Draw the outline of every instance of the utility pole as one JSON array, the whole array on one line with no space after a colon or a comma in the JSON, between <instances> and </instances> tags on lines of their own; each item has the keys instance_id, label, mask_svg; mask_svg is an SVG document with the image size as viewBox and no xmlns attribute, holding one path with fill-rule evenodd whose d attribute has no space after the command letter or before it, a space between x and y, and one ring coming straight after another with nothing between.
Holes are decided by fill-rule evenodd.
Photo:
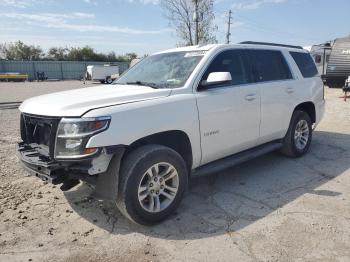
<instances>
[{"instance_id":1,"label":"utility pole","mask_svg":"<svg viewBox=\"0 0 350 262\"><path fill-rule=\"evenodd\" d=\"M195 45L198 45L199 43L199 37L198 35L199 25L198 8L198 0L194 0L195 8L194 18L195 26Z\"/></svg>"},{"instance_id":2,"label":"utility pole","mask_svg":"<svg viewBox=\"0 0 350 262\"><path fill-rule=\"evenodd\" d=\"M232 23L231 22L232 16L232 12L233 11L229 10L228 21L228 27L226 37L226 43L229 44L230 42L230 38L231 34L230 29Z\"/></svg>"}]
</instances>

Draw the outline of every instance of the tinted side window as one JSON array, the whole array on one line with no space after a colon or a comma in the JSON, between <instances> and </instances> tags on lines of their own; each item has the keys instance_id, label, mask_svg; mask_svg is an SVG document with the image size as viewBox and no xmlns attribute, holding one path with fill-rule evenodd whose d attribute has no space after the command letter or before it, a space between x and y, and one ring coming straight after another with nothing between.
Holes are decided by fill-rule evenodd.
<instances>
[{"instance_id":1,"label":"tinted side window","mask_svg":"<svg viewBox=\"0 0 350 262\"><path fill-rule=\"evenodd\" d=\"M273 81L277 80L281 80L292 79L292 75L288 65L284 57L280 51L268 50L249 50L250 58L254 72L256 82Z\"/></svg>"},{"instance_id":2,"label":"tinted side window","mask_svg":"<svg viewBox=\"0 0 350 262\"><path fill-rule=\"evenodd\" d=\"M318 72L314 62L309 53L291 52L290 53L291 55L295 61L298 67L304 78L309 78L318 75Z\"/></svg>"},{"instance_id":3,"label":"tinted side window","mask_svg":"<svg viewBox=\"0 0 350 262\"><path fill-rule=\"evenodd\" d=\"M228 50L230 51L225 51L219 54L211 63L203 76L202 80L207 80L210 73L215 72L230 72L232 79L231 83L225 85L238 85L242 84L249 83L249 76L245 65L245 61L244 56L241 50Z\"/></svg>"}]
</instances>

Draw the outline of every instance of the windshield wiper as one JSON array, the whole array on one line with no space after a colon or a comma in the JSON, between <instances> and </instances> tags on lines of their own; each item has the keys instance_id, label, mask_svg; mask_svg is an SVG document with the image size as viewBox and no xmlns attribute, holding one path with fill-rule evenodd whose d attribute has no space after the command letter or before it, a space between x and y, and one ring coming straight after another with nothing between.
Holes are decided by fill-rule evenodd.
<instances>
[{"instance_id":1,"label":"windshield wiper","mask_svg":"<svg viewBox=\"0 0 350 262\"><path fill-rule=\"evenodd\" d=\"M158 85L155 83L146 82L140 81L136 81L132 82L126 82L127 85L135 85L146 86L156 89L160 88L159 85Z\"/></svg>"}]
</instances>

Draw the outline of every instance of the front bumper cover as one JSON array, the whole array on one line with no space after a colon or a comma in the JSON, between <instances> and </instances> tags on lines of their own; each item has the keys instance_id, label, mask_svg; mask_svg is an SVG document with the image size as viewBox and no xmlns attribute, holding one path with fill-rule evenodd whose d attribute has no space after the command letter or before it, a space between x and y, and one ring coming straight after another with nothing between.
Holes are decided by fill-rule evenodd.
<instances>
[{"instance_id":1,"label":"front bumper cover","mask_svg":"<svg viewBox=\"0 0 350 262\"><path fill-rule=\"evenodd\" d=\"M97 158L71 161L56 161L38 152L35 145L22 142L17 144L16 149L16 154L24 167L30 175L35 176L47 182L54 184L61 184L71 180L82 180L95 187L95 198L107 200L115 200L118 190L118 177L121 159L125 151L125 147L121 145L115 146L111 146L104 148L106 154L114 157L105 162L106 167L102 169L100 164L102 160ZM95 175L89 174L89 170L96 168L100 168L105 171ZM94 164L94 160L99 163Z\"/></svg>"},{"instance_id":2,"label":"front bumper cover","mask_svg":"<svg viewBox=\"0 0 350 262\"><path fill-rule=\"evenodd\" d=\"M37 177L43 180L53 184L58 184L63 183L66 178L65 173L64 175L64 170L61 165L57 162L41 154L36 150L35 146L28 145L22 142L16 145L16 154L18 158L21 162L23 166L28 172L29 174Z\"/></svg>"},{"instance_id":3,"label":"front bumper cover","mask_svg":"<svg viewBox=\"0 0 350 262\"><path fill-rule=\"evenodd\" d=\"M92 158L70 161L57 161L47 156L40 153L40 151L35 144L27 144L22 142L17 144L16 149L16 154L18 158L21 162L26 171L32 176L36 176L44 181L54 184L59 184L63 183L68 180L74 179L83 180L87 182L92 185L96 183L96 176L89 175L88 171L92 165Z\"/></svg>"}]
</instances>

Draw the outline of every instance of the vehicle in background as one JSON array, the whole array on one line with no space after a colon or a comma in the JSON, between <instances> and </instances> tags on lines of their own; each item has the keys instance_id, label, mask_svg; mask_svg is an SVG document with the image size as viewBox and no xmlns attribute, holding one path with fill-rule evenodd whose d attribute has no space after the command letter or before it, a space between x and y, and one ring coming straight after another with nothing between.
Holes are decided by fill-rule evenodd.
<instances>
[{"instance_id":1,"label":"vehicle in background","mask_svg":"<svg viewBox=\"0 0 350 262\"><path fill-rule=\"evenodd\" d=\"M137 64L137 63L141 61L141 58L135 58L137 59L133 59L130 63L130 67L132 67Z\"/></svg>"},{"instance_id":2,"label":"vehicle in background","mask_svg":"<svg viewBox=\"0 0 350 262\"><path fill-rule=\"evenodd\" d=\"M310 53L314 60L320 76L322 76L326 74L327 67L331 52L331 45L333 45L329 42L327 43L317 45L313 45L311 48Z\"/></svg>"},{"instance_id":3,"label":"vehicle in background","mask_svg":"<svg viewBox=\"0 0 350 262\"><path fill-rule=\"evenodd\" d=\"M312 47L311 54L314 58L316 64L322 77L325 82L330 88L337 87L343 87L347 78L350 74L350 36L336 39L333 43L328 43L321 45L316 45Z\"/></svg>"},{"instance_id":4,"label":"vehicle in background","mask_svg":"<svg viewBox=\"0 0 350 262\"><path fill-rule=\"evenodd\" d=\"M17 145L17 155L28 171L45 181L61 185L61 190L68 190L83 181L95 186L95 196L112 201L126 217L140 224L154 224L163 220L172 214L179 205L191 176L216 173L223 169L272 151L278 150L290 157L300 157L307 153L311 143L313 130L321 120L325 111L324 86L310 53L301 47L266 43L247 42L239 45L213 45L182 47L157 53L147 57L132 67L110 86L99 86L56 93L28 99L19 108L21 112L20 127L22 142Z\"/></svg>"},{"instance_id":5,"label":"vehicle in background","mask_svg":"<svg viewBox=\"0 0 350 262\"><path fill-rule=\"evenodd\" d=\"M329 87L343 87L347 78L350 74L350 36L347 37L336 39L333 45L329 61L327 67L326 78L326 82Z\"/></svg>"},{"instance_id":6,"label":"vehicle in background","mask_svg":"<svg viewBox=\"0 0 350 262\"><path fill-rule=\"evenodd\" d=\"M110 84L116 79L119 77L119 66L115 65L88 65L87 68L86 76L86 80L100 81L101 83L105 83Z\"/></svg>"}]
</instances>

